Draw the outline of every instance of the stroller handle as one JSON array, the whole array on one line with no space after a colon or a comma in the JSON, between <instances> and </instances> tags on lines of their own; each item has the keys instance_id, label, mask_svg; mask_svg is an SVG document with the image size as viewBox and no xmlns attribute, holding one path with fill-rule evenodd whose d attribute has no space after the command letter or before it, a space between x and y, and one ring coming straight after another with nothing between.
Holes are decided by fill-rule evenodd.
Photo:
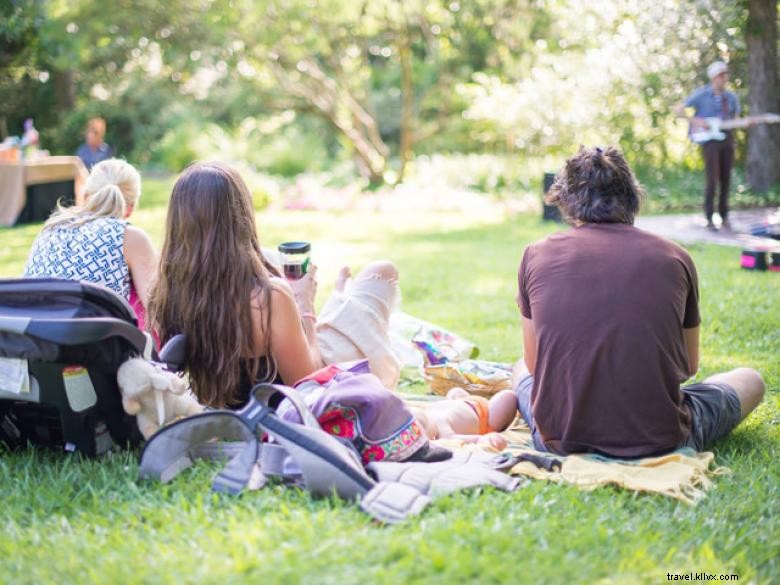
<instances>
[{"instance_id":1,"label":"stroller handle","mask_svg":"<svg viewBox=\"0 0 780 585\"><path fill-rule=\"evenodd\" d=\"M139 353L144 352L147 340L143 332L131 324L116 318L102 317L74 319L33 319L26 317L16 317L0 316L0 332L5 332L32 336L41 340L68 346L78 345L100 341L113 337L121 337L130 343Z\"/></svg>"}]
</instances>

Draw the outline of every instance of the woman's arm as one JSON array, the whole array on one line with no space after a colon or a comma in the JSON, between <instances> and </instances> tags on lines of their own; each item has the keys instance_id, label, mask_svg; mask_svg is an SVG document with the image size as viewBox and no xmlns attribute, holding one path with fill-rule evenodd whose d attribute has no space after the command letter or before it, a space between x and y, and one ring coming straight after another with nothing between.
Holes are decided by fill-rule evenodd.
<instances>
[{"instance_id":1,"label":"woman's arm","mask_svg":"<svg viewBox=\"0 0 780 585\"><path fill-rule=\"evenodd\" d=\"M153 281L157 278L158 267L158 255L148 235L142 230L133 226L127 226L125 231L123 253L129 268L130 274L137 293L144 307L148 306L149 295Z\"/></svg>"},{"instance_id":2,"label":"woman's arm","mask_svg":"<svg viewBox=\"0 0 780 585\"><path fill-rule=\"evenodd\" d=\"M281 378L286 384L291 385L323 366L316 337L316 329L314 319L307 317L302 317L295 300L291 287L285 280L278 278L271 278L271 329L270 334L271 350Z\"/></svg>"}]
</instances>

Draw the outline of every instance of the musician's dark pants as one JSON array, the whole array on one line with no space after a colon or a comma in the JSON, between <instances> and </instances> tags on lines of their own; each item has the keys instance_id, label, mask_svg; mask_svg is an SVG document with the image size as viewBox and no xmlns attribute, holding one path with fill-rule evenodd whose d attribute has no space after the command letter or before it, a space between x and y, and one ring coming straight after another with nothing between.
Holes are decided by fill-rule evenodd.
<instances>
[{"instance_id":1,"label":"musician's dark pants","mask_svg":"<svg viewBox=\"0 0 780 585\"><path fill-rule=\"evenodd\" d=\"M716 186L719 182L720 187L718 205L718 211L723 221L727 219L729 209L728 204L731 171L734 158L734 141L732 133L727 133L727 138L722 141L713 140L702 144L702 153L705 163L706 181L704 211L708 221L712 220L714 209L714 201Z\"/></svg>"}]
</instances>

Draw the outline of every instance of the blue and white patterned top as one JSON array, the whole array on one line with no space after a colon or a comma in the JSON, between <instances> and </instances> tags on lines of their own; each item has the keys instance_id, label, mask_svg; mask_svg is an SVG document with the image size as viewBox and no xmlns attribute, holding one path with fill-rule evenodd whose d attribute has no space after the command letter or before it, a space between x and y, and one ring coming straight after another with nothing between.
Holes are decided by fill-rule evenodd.
<instances>
[{"instance_id":1,"label":"blue and white patterned top","mask_svg":"<svg viewBox=\"0 0 780 585\"><path fill-rule=\"evenodd\" d=\"M130 293L130 273L123 251L124 238L127 221L108 217L99 217L73 228L66 223L43 230L37 237L33 243L25 270L25 277L73 279L103 285L127 299Z\"/></svg>"}]
</instances>

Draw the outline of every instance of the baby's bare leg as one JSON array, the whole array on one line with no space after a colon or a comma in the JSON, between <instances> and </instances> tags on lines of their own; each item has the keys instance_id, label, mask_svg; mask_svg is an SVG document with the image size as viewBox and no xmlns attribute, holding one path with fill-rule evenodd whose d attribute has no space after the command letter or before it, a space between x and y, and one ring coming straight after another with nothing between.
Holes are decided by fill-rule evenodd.
<instances>
[{"instance_id":1,"label":"baby's bare leg","mask_svg":"<svg viewBox=\"0 0 780 585\"><path fill-rule=\"evenodd\" d=\"M450 399L454 399L463 398L469 396L469 393L464 389L460 387L453 387L446 393L446 398Z\"/></svg>"},{"instance_id":2,"label":"baby's bare leg","mask_svg":"<svg viewBox=\"0 0 780 585\"><path fill-rule=\"evenodd\" d=\"M510 425L517 415L517 399L514 393L510 390L502 390L490 398L489 403L489 423L491 428L496 431L503 431Z\"/></svg>"}]
</instances>

